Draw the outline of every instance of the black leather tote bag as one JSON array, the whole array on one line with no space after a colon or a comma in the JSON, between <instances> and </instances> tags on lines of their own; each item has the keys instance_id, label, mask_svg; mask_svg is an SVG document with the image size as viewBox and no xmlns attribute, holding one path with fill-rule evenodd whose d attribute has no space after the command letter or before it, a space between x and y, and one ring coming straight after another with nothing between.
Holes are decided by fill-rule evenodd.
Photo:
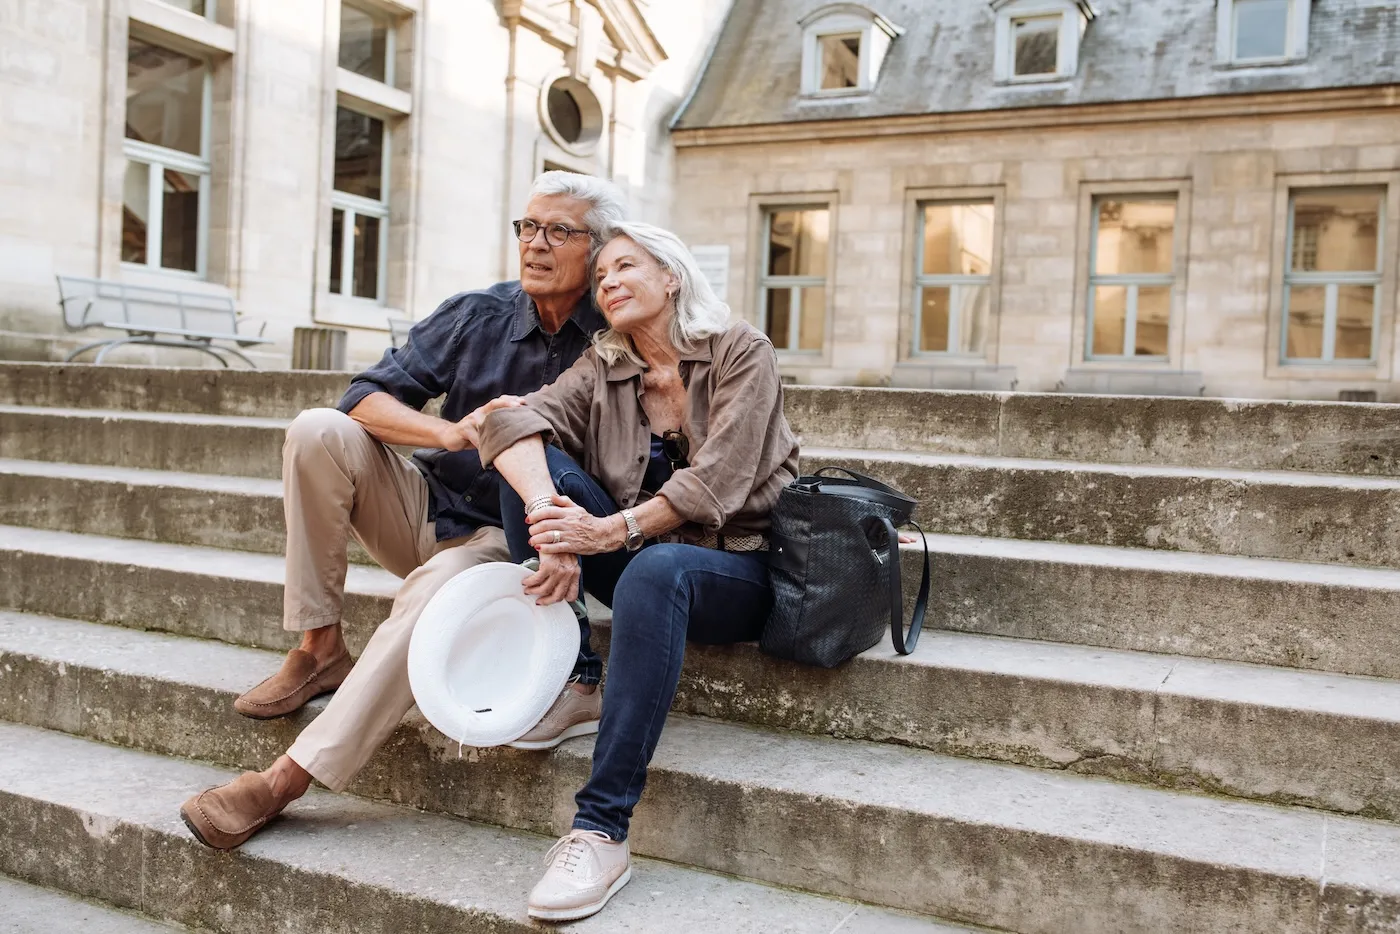
<instances>
[{"instance_id":1,"label":"black leather tote bag","mask_svg":"<svg viewBox=\"0 0 1400 934\"><path fill-rule=\"evenodd\" d=\"M922 580L907 638L904 633L903 596L896 526L911 524L916 501L901 492L864 475L841 468L826 467L792 482L783 490L771 516L770 566L774 605L760 642L765 653L830 669L878 643L888 627L898 654L910 654L917 644L926 611L929 587L929 560L926 540ZM828 476L838 470L847 477Z\"/></svg>"}]
</instances>

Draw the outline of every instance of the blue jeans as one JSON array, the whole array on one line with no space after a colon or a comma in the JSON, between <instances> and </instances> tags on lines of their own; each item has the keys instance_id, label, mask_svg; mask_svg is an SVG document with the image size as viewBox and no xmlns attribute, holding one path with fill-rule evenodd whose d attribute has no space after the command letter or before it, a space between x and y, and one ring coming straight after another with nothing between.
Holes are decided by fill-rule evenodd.
<instances>
[{"instance_id":1,"label":"blue jeans","mask_svg":"<svg viewBox=\"0 0 1400 934\"><path fill-rule=\"evenodd\" d=\"M772 604L767 553L730 553L692 545L657 543L632 554L624 551L582 558L582 582L589 593L613 609L609 674L590 778L577 795L574 828L600 831L617 841L626 839L630 818L645 786L646 770L658 742L678 684L687 639L708 645L758 640ZM547 458L557 490L596 515L610 515L616 508L610 496L572 460L555 448L547 448ZM502 485L502 514L513 561L531 556L521 499Z\"/></svg>"}]
</instances>

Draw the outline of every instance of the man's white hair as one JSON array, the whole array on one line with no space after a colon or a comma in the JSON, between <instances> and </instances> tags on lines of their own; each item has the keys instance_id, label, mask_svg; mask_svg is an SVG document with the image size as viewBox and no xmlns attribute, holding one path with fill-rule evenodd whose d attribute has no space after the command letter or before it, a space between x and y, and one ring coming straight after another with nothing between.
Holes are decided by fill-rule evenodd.
<instances>
[{"instance_id":1,"label":"man's white hair","mask_svg":"<svg viewBox=\"0 0 1400 934\"><path fill-rule=\"evenodd\" d=\"M669 337L675 348L685 353L695 350L699 342L729 329L730 308L718 298L688 249L675 234L650 224L621 222L604 230L590 265L595 271L592 277L596 288L596 262L604 245L618 237L626 237L643 249L677 280L678 286L673 298L674 313L669 326ZM641 366L646 366L628 337L609 328L595 334L594 343L599 354L610 366L625 358Z\"/></svg>"},{"instance_id":2,"label":"man's white hair","mask_svg":"<svg viewBox=\"0 0 1400 934\"><path fill-rule=\"evenodd\" d=\"M589 202L591 206L585 213L584 222L597 238L604 229L625 222L627 214L625 202L621 191L611 182L594 176L559 170L551 170L541 174L534 180L530 197L560 195L575 198Z\"/></svg>"}]
</instances>

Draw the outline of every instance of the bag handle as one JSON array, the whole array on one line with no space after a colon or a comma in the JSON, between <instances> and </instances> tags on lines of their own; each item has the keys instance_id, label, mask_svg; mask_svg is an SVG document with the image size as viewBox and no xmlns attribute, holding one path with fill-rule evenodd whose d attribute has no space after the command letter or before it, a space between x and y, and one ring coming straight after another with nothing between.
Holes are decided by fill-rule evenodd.
<instances>
[{"instance_id":1,"label":"bag handle","mask_svg":"<svg viewBox=\"0 0 1400 934\"><path fill-rule=\"evenodd\" d=\"M903 598L898 533L891 521L883 516L870 516L862 523L866 536L873 549L872 532L883 531L889 546L891 562L888 591L892 642L898 655L910 655L914 650L920 637L928 603L930 580L930 566L927 537L920 526L910 521L920 533L924 548L923 555L923 572L920 588L913 610L907 639L903 630Z\"/></svg>"},{"instance_id":2,"label":"bag handle","mask_svg":"<svg viewBox=\"0 0 1400 934\"><path fill-rule=\"evenodd\" d=\"M840 471L864 487L886 493L903 499L913 501L910 497L900 491L881 482L869 476L847 468L838 466L825 466L815 471L814 476L821 477L826 477L829 471Z\"/></svg>"}]
</instances>

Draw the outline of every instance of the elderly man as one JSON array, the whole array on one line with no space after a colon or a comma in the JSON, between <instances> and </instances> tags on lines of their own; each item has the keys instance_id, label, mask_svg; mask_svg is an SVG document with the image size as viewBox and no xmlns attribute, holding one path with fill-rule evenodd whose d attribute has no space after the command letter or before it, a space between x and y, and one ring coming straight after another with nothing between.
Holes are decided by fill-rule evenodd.
<instances>
[{"instance_id":1,"label":"elderly man","mask_svg":"<svg viewBox=\"0 0 1400 934\"><path fill-rule=\"evenodd\" d=\"M474 445L481 420L497 397L523 395L552 382L573 364L605 322L591 302L588 269L592 233L623 219L623 201L614 186L593 177L554 171L537 178L523 218L514 222L520 252L521 280L454 296L412 329L409 341L353 380L337 408L303 411L288 429L283 460L287 547L284 628L303 635L278 672L235 700L237 712L260 720L288 715L319 694L337 691L324 711L266 772L246 772L231 783L201 792L181 806L182 819L201 842L221 850L238 847L308 788L312 778L339 792L392 732L413 702L406 668L411 631L425 604L453 575L483 562L510 560L499 516L498 477L483 469ZM349 534L354 536L382 566L404 578L390 613L355 664L347 651L340 628ZM549 748L566 738L598 730L601 662L590 649L587 618L580 617L580 650L573 680L540 723L518 743L527 748ZM441 419L420 412L428 401L445 394ZM409 461L390 450L389 444L421 447Z\"/></svg>"}]
</instances>

